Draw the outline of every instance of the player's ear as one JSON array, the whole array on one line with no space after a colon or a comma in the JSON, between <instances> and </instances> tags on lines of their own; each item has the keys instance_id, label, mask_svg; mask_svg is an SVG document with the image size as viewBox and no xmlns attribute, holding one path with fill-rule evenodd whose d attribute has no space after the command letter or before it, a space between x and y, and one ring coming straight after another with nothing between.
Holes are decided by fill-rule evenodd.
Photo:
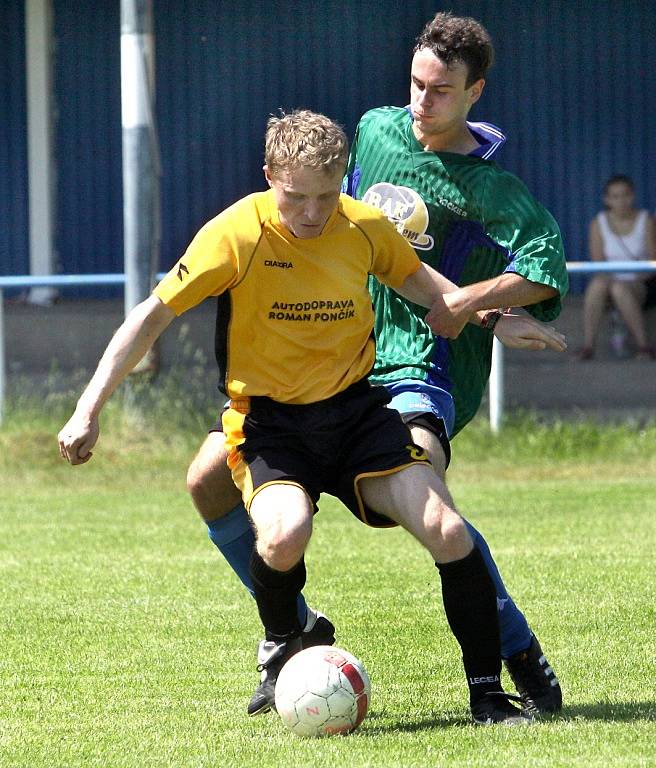
<instances>
[{"instance_id":1,"label":"player's ear","mask_svg":"<svg viewBox=\"0 0 656 768\"><path fill-rule=\"evenodd\" d=\"M270 188L272 185L272 178L271 173L269 168L266 164L263 166L263 170L265 177L265 178Z\"/></svg>"},{"instance_id":2,"label":"player's ear","mask_svg":"<svg viewBox=\"0 0 656 768\"><path fill-rule=\"evenodd\" d=\"M482 94L485 84L485 80L481 78L471 85L469 89L470 99L470 106L477 102Z\"/></svg>"}]
</instances>

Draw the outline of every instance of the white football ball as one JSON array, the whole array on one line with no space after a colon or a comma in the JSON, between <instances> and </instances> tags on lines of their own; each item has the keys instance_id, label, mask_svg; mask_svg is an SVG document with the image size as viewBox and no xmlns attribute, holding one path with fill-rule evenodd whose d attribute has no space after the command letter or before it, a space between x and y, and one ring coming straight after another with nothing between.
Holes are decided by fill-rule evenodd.
<instances>
[{"instance_id":1,"label":"white football ball","mask_svg":"<svg viewBox=\"0 0 656 768\"><path fill-rule=\"evenodd\" d=\"M277 711L285 725L299 736L310 737L349 733L359 726L366 715L370 699L370 680L362 663L352 655L342 649L329 646L315 646L296 653L284 666L277 679L275 691L275 703Z\"/></svg>"}]
</instances>

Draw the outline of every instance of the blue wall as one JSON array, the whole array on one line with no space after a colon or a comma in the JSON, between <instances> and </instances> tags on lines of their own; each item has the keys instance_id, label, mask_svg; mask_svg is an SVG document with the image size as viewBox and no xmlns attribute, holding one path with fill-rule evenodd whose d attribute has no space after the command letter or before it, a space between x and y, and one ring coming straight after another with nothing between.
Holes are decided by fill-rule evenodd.
<instances>
[{"instance_id":1,"label":"blue wall","mask_svg":"<svg viewBox=\"0 0 656 768\"><path fill-rule=\"evenodd\" d=\"M384 0L374 15L365 3L322 2L300 3L257 0L219 4L214 0L156 0L155 5L157 108L162 164L162 270L172 265L200 225L222 208L247 193L263 187L262 164L263 133L269 113L304 106L325 112L345 124L350 133L364 109L389 101L404 102L407 88L406 63L414 35L432 12L432 2L417 2L400 22L389 23L397 4ZM120 4L72 3L68 0L54 0L56 49L55 88L58 107L57 144L59 185L57 238L62 272L122 271L122 223L120 95Z\"/></svg>"},{"instance_id":2,"label":"blue wall","mask_svg":"<svg viewBox=\"0 0 656 768\"><path fill-rule=\"evenodd\" d=\"M55 148L58 182L56 221L56 239L60 271L64 273L99 273L123 271L121 103L120 98L120 2L71 2L67 0L53 0L55 44L54 81L56 112ZM68 295L91 294L101 296L121 294L122 289L114 288L68 289Z\"/></svg>"},{"instance_id":3,"label":"blue wall","mask_svg":"<svg viewBox=\"0 0 656 768\"><path fill-rule=\"evenodd\" d=\"M25 94L25 42L23 4L16 2L0 2L0 274L14 274L28 270L29 262L27 164L26 109Z\"/></svg>"},{"instance_id":4,"label":"blue wall","mask_svg":"<svg viewBox=\"0 0 656 768\"><path fill-rule=\"evenodd\" d=\"M656 101L656 69L653 65L653 37L656 26L656 3L637 0L590 0L583 2L556 0L494 2L483 0L455 1L449 4L455 13L471 15L481 20L493 35L498 60L490 75L485 92L474 114L498 124L510 137L498 161L525 180L532 192L552 211L562 227L569 260L587 259L587 231L589 221L601 206L601 189L606 179L615 173L628 173L636 182L638 205L656 210L656 179L652 168L656 155L656 134L652 122ZM574 290L581 288L581 277L572 280Z\"/></svg>"},{"instance_id":5,"label":"blue wall","mask_svg":"<svg viewBox=\"0 0 656 768\"><path fill-rule=\"evenodd\" d=\"M397 2L382 0L372 14L372 4L361 2L270 2L263 0L227 3L199 0L185 3L178 0L158 0L156 22L157 48L157 101L164 176L162 191L162 219L165 229L161 262L169 266L203 222L239 197L264 187L262 171L264 133L267 117L281 108L305 107L324 112L342 123L351 134L363 110L389 101L404 102L408 78L404 67L414 35L432 12L433 3L417 2L397 20Z\"/></svg>"},{"instance_id":6,"label":"blue wall","mask_svg":"<svg viewBox=\"0 0 656 768\"><path fill-rule=\"evenodd\" d=\"M411 43L425 21L443 4L421 1L405 5L401 14L397 1L302 2L187 0L155 0L157 105L162 161L162 269L172 264L202 222L235 199L262 186L262 137L268 113L304 105L324 112L341 121L351 133L360 114L373 105L406 103ZM656 94L656 70L650 62L651 35L656 26L656 4L629 0L578 2L551 0L529 3L519 0L455 0L447 5L455 12L477 17L491 30L497 49L497 63L472 117L496 122L510 137L498 160L525 180L534 194L554 212L563 230L570 260L585 256L587 223L599 207L602 182L615 171L635 176L640 204L656 208L650 161L656 156L656 133L649 127ZM56 143L59 185L57 241L61 271L122 271L122 222L120 96L120 2L54 0L56 45L55 94L58 112ZM25 153L22 0L0 2L0 47L1 107L11 118L0 122L0 161L10 163L9 174L0 173L0 213L11 225L0 228L1 272L27 271Z\"/></svg>"}]
</instances>

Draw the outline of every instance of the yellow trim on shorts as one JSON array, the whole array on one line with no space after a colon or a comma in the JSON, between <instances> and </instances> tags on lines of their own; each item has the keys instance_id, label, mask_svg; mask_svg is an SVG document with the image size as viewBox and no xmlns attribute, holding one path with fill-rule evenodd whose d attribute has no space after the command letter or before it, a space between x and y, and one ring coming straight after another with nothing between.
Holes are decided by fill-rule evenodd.
<instances>
[{"instance_id":1,"label":"yellow trim on shorts","mask_svg":"<svg viewBox=\"0 0 656 768\"><path fill-rule=\"evenodd\" d=\"M227 461L228 468L230 469L233 481L242 494L242 499L251 498L253 494L253 484L248 465L243 459L239 448L245 441L243 426L248 410L248 403L247 398L245 403L238 402L239 408L230 407L224 410L222 417L222 427L226 437L225 445L228 450Z\"/></svg>"},{"instance_id":2,"label":"yellow trim on shorts","mask_svg":"<svg viewBox=\"0 0 656 768\"><path fill-rule=\"evenodd\" d=\"M360 520L365 524L371 527L378 528L388 528L397 527L399 524L391 520L381 513L375 513L389 521L388 525L384 523L378 524L370 522L367 516L364 503L359 492L358 482L362 479L372 477L379 477L392 475L412 466L424 466L432 470L434 469L428 460L419 460L410 462L387 470L363 473L355 476L354 481L354 492L358 506Z\"/></svg>"},{"instance_id":3,"label":"yellow trim on shorts","mask_svg":"<svg viewBox=\"0 0 656 768\"><path fill-rule=\"evenodd\" d=\"M224 410L221 417L222 428L226 438L225 444L228 449L229 453L228 463L231 468L232 456L236 453L236 449L245 442L245 436L243 430L244 423L249 410L247 401L245 405L241 402L237 404L242 407L235 408L232 404Z\"/></svg>"},{"instance_id":4,"label":"yellow trim on shorts","mask_svg":"<svg viewBox=\"0 0 656 768\"><path fill-rule=\"evenodd\" d=\"M253 483L251 473L248 465L243 459L240 452L237 448L231 448L228 457L228 465L231 471L233 481L241 493L244 504L247 510L253 495ZM249 500L247 504L246 499Z\"/></svg>"}]
</instances>

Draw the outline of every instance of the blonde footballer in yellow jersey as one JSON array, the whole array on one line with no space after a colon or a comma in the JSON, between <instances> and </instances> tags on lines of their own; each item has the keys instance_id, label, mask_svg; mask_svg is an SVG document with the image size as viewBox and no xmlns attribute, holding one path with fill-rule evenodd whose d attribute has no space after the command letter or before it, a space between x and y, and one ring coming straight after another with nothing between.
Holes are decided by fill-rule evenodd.
<instances>
[{"instance_id":1,"label":"blonde footballer in yellow jersey","mask_svg":"<svg viewBox=\"0 0 656 768\"><path fill-rule=\"evenodd\" d=\"M389 399L386 389L369 385L366 375L373 361L372 316L366 282L370 272L416 304L434 308L454 285L419 261L404 239L377 213L339 195L349 145L342 129L326 117L305 110L270 119L266 133L265 175L271 191L248 197L226 210L201 230L181 260L150 297L132 310L109 344L73 413L58 435L60 455L72 464L86 464L99 435L98 418L105 401L175 317L208 296L220 296L225 320L225 384L232 401L224 426L231 449L229 459L235 481L240 485L257 538L250 562L250 577L266 637L257 652L261 679L248 706L249 715L264 712L274 706L276 678L285 661L301 648L303 629L296 607L305 581L304 552L310 538L317 499L322 491L336 495L356 515L372 525L401 525L426 549L439 570L444 606L450 626L461 647L472 707L486 697L502 695L500 680L501 662L495 588L482 557L459 514L441 500L436 474L426 470L428 460L396 410L386 407ZM506 712L503 721L522 720L525 714ZM537 338L545 340L544 331L536 327Z\"/></svg>"},{"instance_id":2,"label":"blonde footballer in yellow jersey","mask_svg":"<svg viewBox=\"0 0 656 768\"><path fill-rule=\"evenodd\" d=\"M366 376L374 362L373 313L365 276L369 273L396 289L421 265L413 249L398 234L382 213L343 194L318 237L297 238L281 223L273 191L253 194L230 207L202 228L181 259L153 292L178 315L209 297L229 291L229 314L224 317L227 353L224 390L230 398L263 394L279 402L306 403L324 400Z\"/></svg>"}]
</instances>

